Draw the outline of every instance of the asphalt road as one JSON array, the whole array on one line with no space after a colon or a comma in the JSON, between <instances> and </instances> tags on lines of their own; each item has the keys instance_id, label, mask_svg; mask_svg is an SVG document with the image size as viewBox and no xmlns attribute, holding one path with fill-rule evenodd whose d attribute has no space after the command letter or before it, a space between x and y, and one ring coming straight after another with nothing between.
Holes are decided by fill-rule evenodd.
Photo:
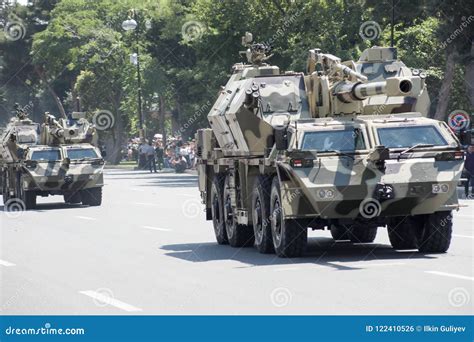
<instances>
[{"instance_id":1,"label":"asphalt road","mask_svg":"<svg viewBox=\"0 0 474 342\"><path fill-rule=\"evenodd\" d=\"M473 236L474 200L461 202L467 205L454 215L454 236L449 252L441 255L426 255L414 251L396 252L389 245L386 229L380 229L375 243L368 244L334 243L327 231L310 232L309 248L305 257L291 260L260 254L253 248L236 249L215 244L211 222L206 221L200 203L196 175L152 174L123 170L107 170L103 206L96 208L64 204L61 197L40 198L38 210L23 213L18 218L0 211L0 314L7 314L244 314L473 314Z\"/></svg>"}]
</instances>

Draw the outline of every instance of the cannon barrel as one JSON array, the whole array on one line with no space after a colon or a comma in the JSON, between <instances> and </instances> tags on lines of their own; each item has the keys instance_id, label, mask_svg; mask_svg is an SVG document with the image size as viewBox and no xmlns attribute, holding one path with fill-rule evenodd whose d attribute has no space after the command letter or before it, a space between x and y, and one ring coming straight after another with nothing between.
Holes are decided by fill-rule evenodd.
<instances>
[{"instance_id":1,"label":"cannon barrel","mask_svg":"<svg viewBox=\"0 0 474 342\"><path fill-rule=\"evenodd\" d=\"M355 83L347 82L339 82L334 88L334 95L336 95L340 101L347 103L358 101L361 101L369 97L377 95L398 96L413 96L412 92L413 88L413 83L411 78L394 77L387 79L387 81L364 83L359 82Z\"/></svg>"}]
</instances>

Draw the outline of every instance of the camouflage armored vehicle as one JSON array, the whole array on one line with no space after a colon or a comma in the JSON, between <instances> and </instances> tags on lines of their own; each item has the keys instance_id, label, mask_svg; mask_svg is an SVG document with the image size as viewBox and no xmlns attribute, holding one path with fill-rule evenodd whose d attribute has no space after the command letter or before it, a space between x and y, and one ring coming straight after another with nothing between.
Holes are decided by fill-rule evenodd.
<instances>
[{"instance_id":1,"label":"camouflage armored vehicle","mask_svg":"<svg viewBox=\"0 0 474 342\"><path fill-rule=\"evenodd\" d=\"M0 138L0 144L1 190L5 207L8 211L10 205L14 210L31 209L35 207L37 196L62 195L67 203L81 203L92 206L100 206L102 199L103 173L104 162L98 148L89 143L92 138L79 130L73 131L71 127L64 128L47 113L44 125L35 124L23 114L17 112L17 117L13 118Z\"/></svg>"},{"instance_id":2,"label":"camouflage armored vehicle","mask_svg":"<svg viewBox=\"0 0 474 342\"><path fill-rule=\"evenodd\" d=\"M365 243L374 241L378 228L386 226L392 246L396 249L418 249L424 252L445 252L449 247L452 229L451 210L458 208L456 185L460 177L463 161L463 154L460 143L445 123L427 118L429 99L422 72L410 69L397 59L395 49L376 47L364 51L359 61L341 62L339 58L316 49L309 52L307 73L281 72L278 67L266 64L268 48L261 44L251 44L252 36L248 34L242 40L247 46L248 64L234 64L232 75L208 115L210 128L197 131L199 187L208 219L213 221L217 242L235 247L254 244L261 253L275 252L280 257L293 257L302 255L307 245L307 229L329 229L334 239Z\"/></svg>"}]
</instances>

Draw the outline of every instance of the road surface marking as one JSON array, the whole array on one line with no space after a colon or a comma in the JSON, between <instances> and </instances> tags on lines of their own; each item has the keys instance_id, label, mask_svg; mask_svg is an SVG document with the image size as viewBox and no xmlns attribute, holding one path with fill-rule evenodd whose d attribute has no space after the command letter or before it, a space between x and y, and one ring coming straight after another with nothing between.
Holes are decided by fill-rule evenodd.
<instances>
[{"instance_id":1,"label":"road surface marking","mask_svg":"<svg viewBox=\"0 0 474 342\"><path fill-rule=\"evenodd\" d=\"M295 267L291 268L287 267L288 268L280 268L274 269L275 272L286 271L290 271L297 270L301 269L299 267Z\"/></svg>"},{"instance_id":2,"label":"road surface marking","mask_svg":"<svg viewBox=\"0 0 474 342\"><path fill-rule=\"evenodd\" d=\"M380 267L399 266L407 264L405 263L398 262L388 263L359 263L341 262L333 262L330 264L340 265L338 266L355 267Z\"/></svg>"},{"instance_id":3,"label":"road surface marking","mask_svg":"<svg viewBox=\"0 0 474 342\"><path fill-rule=\"evenodd\" d=\"M15 266L15 264L2 260L0 260L0 264L1 266L10 267Z\"/></svg>"},{"instance_id":4,"label":"road surface marking","mask_svg":"<svg viewBox=\"0 0 474 342\"><path fill-rule=\"evenodd\" d=\"M153 206L159 206L158 204L154 203L137 202L136 202L133 204L138 205Z\"/></svg>"},{"instance_id":5,"label":"road surface marking","mask_svg":"<svg viewBox=\"0 0 474 342\"><path fill-rule=\"evenodd\" d=\"M97 220L96 218L84 216L74 216L79 219L94 221L92 220Z\"/></svg>"},{"instance_id":6,"label":"road surface marking","mask_svg":"<svg viewBox=\"0 0 474 342\"><path fill-rule=\"evenodd\" d=\"M190 194L180 194L178 195L189 197L198 197L199 195L198 194L194 195Z\"/></svg>"},{"instance_id":7,"label":"road surface marking","mask_svg":"<svg viewBox=\"0 0 474 342\"><path fill-rule=\"evenodd\" d=\"M455 278L461 279L474 281L474 277L472 277L461 275L449 273L434 271L425 271L425 273L428 273L443 276Z\"/></svg>"},{"instance_id":8,"label":"road surface marking","mask_svg":"<svg viewBox=\"0 0 474 342\"><path fill-rule=\"evenodd\" d=\"M454 214L454 217L457 218L457 217L464 218L474 218L474 214L470 215L458 214Z\"/></svg>"},{"instance_id":9,"label":"road surface marking","mask_svg":"<svg viewBox=\"0 0 474 342\"><path fill-rule=\"evenodd\" d=\"M148 229L160 231L171 231L171 229L162 228L150 226L143 226L143 228Z\"/></svg>"},{"instance_id":10,"label":"road surface marking","mask_svg":"<svg viewBox=\"0 0 474 342\"><path fill-rule=\"evenodd\" d=\"M106 295L100 293L95 291L79 291L79 293L90 297L98 301L107 305L110 305L128 312L135 312L142 311L142 309L133 306Z\"/></svg>"},{"instance_id":11,"label":"road surface marking","mask_svg":"<svg viewBox=\"0 0 474 342\"><path fill-rule=\"evenodd\" d=\"M474 239L474 236L466 235L453 234L454 237L467 238Z\"/></svg>"},{"instance_id":12,"label":"road surface marking","mask_svg":"<svg viewBox=\"0 0 474 342\"><path fill-rule=\"evenodd\" d=\"M143 189L136 188L132 188L129 190L141 192L145 192L145 190Z\"/></svg>"}]
</instances>

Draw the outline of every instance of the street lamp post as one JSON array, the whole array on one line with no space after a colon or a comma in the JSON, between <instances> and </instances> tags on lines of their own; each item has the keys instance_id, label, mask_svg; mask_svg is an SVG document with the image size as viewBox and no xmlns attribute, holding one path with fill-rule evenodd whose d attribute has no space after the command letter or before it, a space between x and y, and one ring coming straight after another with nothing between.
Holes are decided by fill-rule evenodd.
<instances>
[{"instance_id":1,"label":"street lamp post","mask_svg":"<svg viewBox=\"0 0 474 342\"><path fill-rule=\"evenodd\" d=\"M144 123L142 107L142 100L141 77L140 63L139 52L139 34L137 29L138 25L136 18L136 14L134 10L131 10L129 14L129 18L122 23L122 28L126 31L132 31L136 30L136 36L135 34L136 44L136 62L137 72L138 94L138 107L139 129L139 133L140 139L143 143L145 139L144 127Z\"/></svg>"}]
</instances>

